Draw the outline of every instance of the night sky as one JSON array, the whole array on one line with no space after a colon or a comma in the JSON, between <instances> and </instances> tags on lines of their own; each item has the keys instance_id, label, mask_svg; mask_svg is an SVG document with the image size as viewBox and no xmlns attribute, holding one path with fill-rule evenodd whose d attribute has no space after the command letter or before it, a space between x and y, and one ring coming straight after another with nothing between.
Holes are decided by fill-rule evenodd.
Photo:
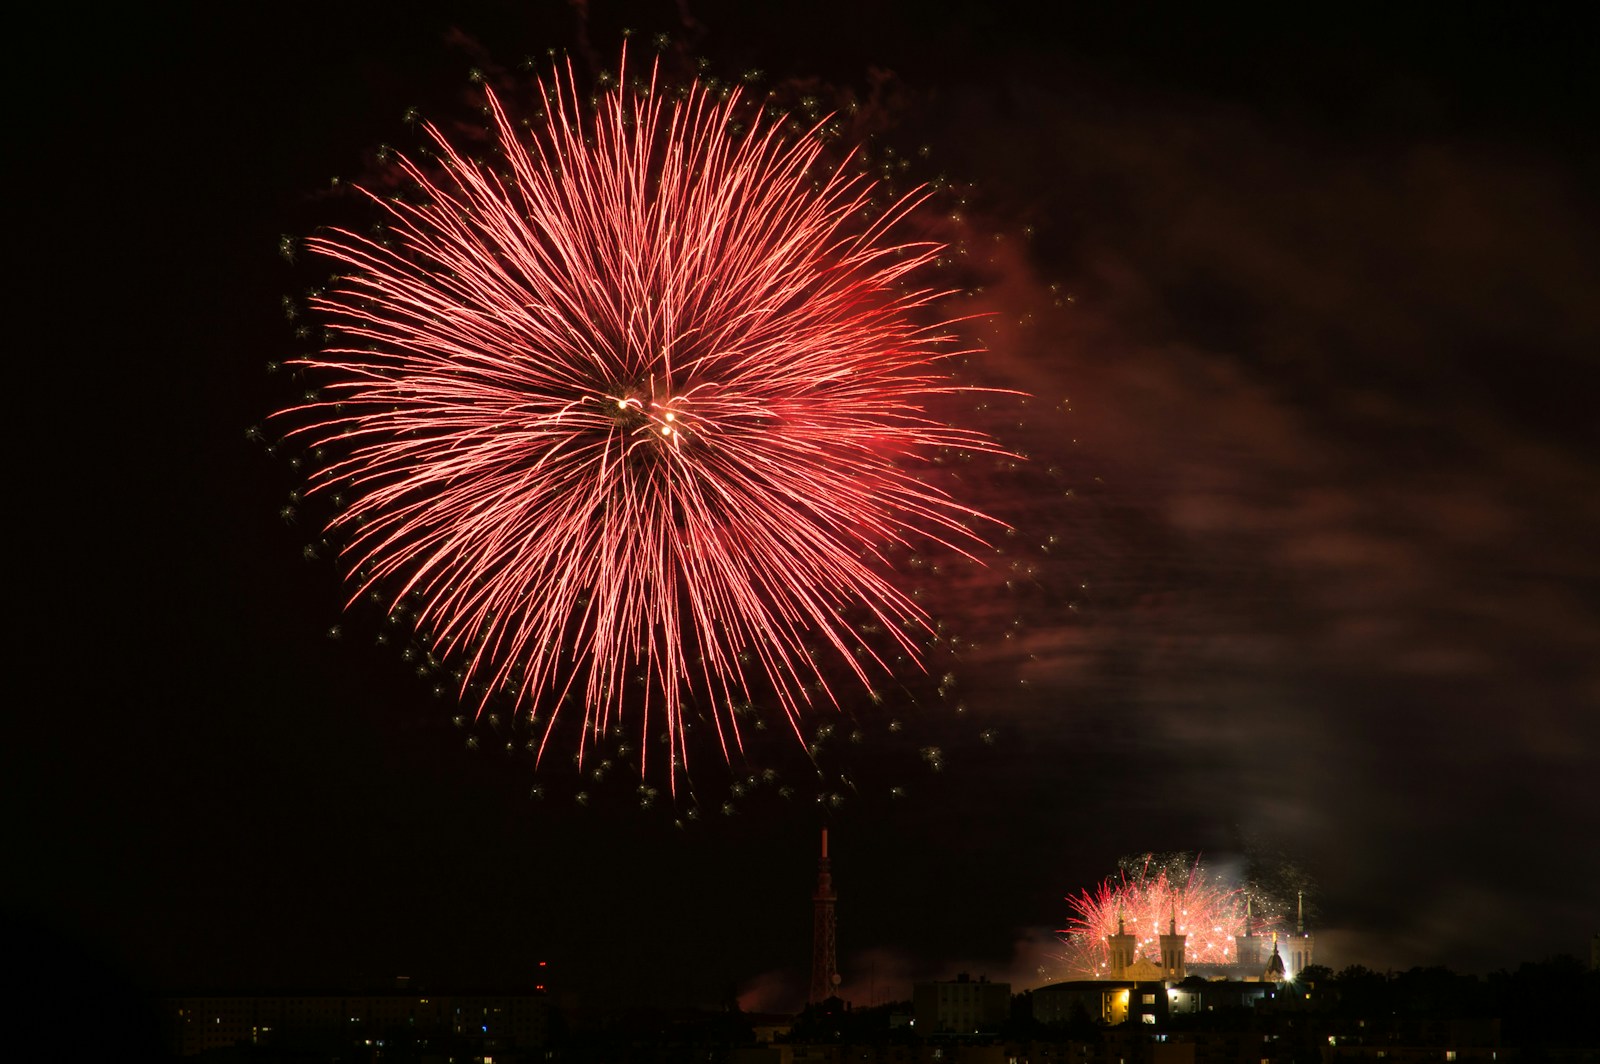
<instances>
[{"instance_id":1,"label":"night sky","mask_svg":"<svg viewBox=\"0 0 1600 1064\"><path fill-rule=\"evenodd\" d=\"M942 16L920 3L684 4L505 3L194 5L20 27L26 86L14 89L11 145L13 434L12 561L22 585L6 773L5 908L42 952L83 958L148 990L362 985L406 974L435 983L530 987L538 960L580 999L796 1007L807 976L817 828L832 828L847 997L908 997L910 980L969 971L1029 986L1050 980L1065 901L1141 851L1200 851L1221 870L1256 861L1309 879L1322 962L1485 971L1586 948L1600 920L1600 435L1595 428L1600 292L1594 56L1559 5L1530 14L1462 4L1435 16L1285 9L1267 21L1216 10L1061 3ZM442 121L470 117L473 66L499 77L552 48L613 63L623 27L664 33L719 74L858 100L874 141L969 189L961 222L948 224L988 349L972 373L1034 396L973 414L1029 460L1023 470L970 471L975 495L1016 527L985 570L946 580L937 604L972 642L953 664L960 696L851 710L867 741L838 754L858 788L818 807L814 788L722 806L713 770L699 800L641 812L624 778L578 804L560 775L502 755L487 725L458 728L368 615L342 616L339 570L301 557L317 521L279 516L297 475L246 437L285 397L266 364L300 353L280 304L316 279L278 256L278 242L350 206L326 194L331 178L369 174L379 143L415 144L406 107Z\"/></svg>"}]
</instances>

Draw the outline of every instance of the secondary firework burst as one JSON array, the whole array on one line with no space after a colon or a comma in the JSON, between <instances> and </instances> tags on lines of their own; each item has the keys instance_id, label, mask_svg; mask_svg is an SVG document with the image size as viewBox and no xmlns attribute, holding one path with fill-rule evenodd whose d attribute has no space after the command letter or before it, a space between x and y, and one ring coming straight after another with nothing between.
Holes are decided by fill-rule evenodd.
<instances>
[{"instance_id":1,"label":"secondary firework burst","mask_svg":"<svg viewBox=\"0 0 1600 1064\"><path fill-rule=\"evenodd\" d=\"M927 194L919 191L883 206L871 181L825 156L819 128L794 134L782 119L698 82L669 92L651 75L632 85L624 53L622 78L603 94L584 100L569 67L538 83L543 113L524 127L485 89L493 149L477 162L431 125L429 161L394 160L411 193L392 197L367 193L386 223L377 236L329 229L306 243L340 273L309 305L335 339L301 363L318 394L280 415L298 423L288 435L325 457L309 488L343 500L329 523L358 597L410 609L432 655L457 663L459 691L476 713L503 692L539 724L542 756L558 722L580 716L584 743L620 728L645 740L663 738L672 781L688 761L686 705L711 722L724 757L741 748L740 716L765 704L799 734L804 716L871 692L899 655L917 660L932 628L922 609L896 585L887 551L936 541L971 555L986 519L925 479L926 464L940 452L996 450L984 434L952 427L927 412L932 397L959 391L942 366L962 348L937 306L945 294L918 284L941 247L895 236ZM876 646L861 638L863 627L887 634ZM641 774L652 742L638 743Z\"/></svg>"},{"instance_id":2,"label":"secondary firework burst","mask_svg":"<svg viewBox=\"0 0 1600 1064\"><path fill-rule=\"evenodd\" d=\"M1108 936L1118 933L1119 926L1136 939L1135 958L1160 963L1159 937L1175 919L1178 933L1186 935L1185 956L1190 966L1227 965L1237 961L1235 937L1246 933L1267 934L1280 929L1274 905L1247 905L1248 890L1230 885L1204 869L1199 858L1184 853L1164 856L1148 855L1125 861L1119 874L1067 900L1073 912L1068 928L1060 932L1067 947L1065 959L1068 969L1093 977L1105 977L1109 963Z\"/></svg>"}]
</instances>

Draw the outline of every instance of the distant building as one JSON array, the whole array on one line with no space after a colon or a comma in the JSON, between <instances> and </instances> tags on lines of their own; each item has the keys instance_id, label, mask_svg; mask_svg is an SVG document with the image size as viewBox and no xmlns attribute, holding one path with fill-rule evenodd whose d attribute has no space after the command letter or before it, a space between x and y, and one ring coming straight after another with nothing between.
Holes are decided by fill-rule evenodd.
<instances>
[{"instance_id":1,"label":"distant building","mask_svg":"<svg viewBox=\"0 0 1600 1064\"><path fill-rule=\"evenodd\" d=\"M788 1037L792 1033L794 1026L794 1017L788 1014L748 1013L744 1015L751 1025L752 1037L757 1044L769 1044Z\"/></svg>"},{"instance_id":2,"label":"distant building","mask_svg":"<svg viewBox=\"0 0 1600 1064\"><path fill-rule=\"evenodd\" d=\"M985 978L973 980L963 972L956 980L915 984L913 990L914 1025L919 1034L948 1033L968 1034L997 1030L1010 1019L1011 994L1009 983L991 983Z\"/></svg>"},{"instance_id":3,"label":"distant building","mask_svg":"<svg viewBox=\"0 0 1600 1064\"><path fill-rule=\"evenodd\" d=\"M1129 1017L1131 1003L1163 986L1157 982L1140 983L1132 980L1082 980L1052 984L1036 989L1030 994L1034 1019L1041 1023L1059 1025L1075 1023L1088 1023L1114 1026L1125 1022ZM1142 992L1141 987L1153 988Z\"/></svg>"}]
</instances>

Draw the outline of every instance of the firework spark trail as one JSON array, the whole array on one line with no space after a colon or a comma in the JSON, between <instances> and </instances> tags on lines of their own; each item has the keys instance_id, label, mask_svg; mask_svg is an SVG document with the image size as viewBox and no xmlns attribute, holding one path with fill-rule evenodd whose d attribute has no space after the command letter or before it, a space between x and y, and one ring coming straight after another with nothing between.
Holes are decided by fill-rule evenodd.
<instances>
[{"instance_id":1,"label":"firework spark trail","mask_svg":"<svg viewBox=\"0 0 1600 1064\"><path fill-rule=\"evenodd\" d=\"M1149 857L1138 870L1105 880L1095 888L1067 899L1073 910L1070 926L1062 932L1066 945L1068 966L1074 970L1103 976L1110 955L1106 937L1118 932L1119 923L1136 939L1135 958L1160 962L1159 937L1175 918L1178 932L1187 935L1184 954L1189 965L1233 964L1237 959L1235 937L1244 933L1265 934L1277 929L1276 920L1257 911L1246 917L1246 890L1229 886L1205 873L1198 858L1191 863L1181 857L1159 862Z\"/></svg>"},{"instance_id":2,"label":"firework spark trail","mask_svg":"<svg viewBox=\"0 0 1600 1064\"><path fill-rule=\"evenodd\" d=\"M326 390L297 434L338 456L312 477L312 489L350 496L329 527L343 531L356 597L378 587L390 603L419 599L418 627L464 665L463 697L514 688L527 711L581 694L586 736L612 728L632 698L644 736L658 714L667 730L673 779L686 762L684 698L706 699L725 757L741 743L732 707L769 691L798 735L801 713L815 702L839 703L810 642L820 642L865 687L885 664L844 618L857 607L913 659L930 626L922 610L889 581L883 546L928 537L967 553L981 543L971 524L988 519L920 480L916 469L941 449L996 450L984 435L943 425L924 411L930 396L959 391L938 365L954 354L950 321L922 322L944 293L905 286L942 248L895 242L888 234L925 196L915 192L863 224L872 209L872 182L823 167L818 133L789 139L778 121L756 117L738 134L739 94L718 101L699 83L668 103L656 86L607 92L586 120L570 67L541 87L546 120L520 132L492 92L486 94L504 172L467 160L431 125L438 163L430 172L402 157L396 165L423 192L419 203L370 196L388 216L383 240L337 229L308 243L345 272L312 306L345 342L302 361Z\"/></svg>"}]
</instances>

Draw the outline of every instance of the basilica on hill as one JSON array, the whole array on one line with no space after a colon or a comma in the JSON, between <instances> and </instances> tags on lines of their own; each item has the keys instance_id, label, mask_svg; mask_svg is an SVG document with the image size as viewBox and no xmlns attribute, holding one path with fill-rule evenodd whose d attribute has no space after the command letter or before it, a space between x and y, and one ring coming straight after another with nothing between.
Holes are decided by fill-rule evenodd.
<instances>
[{"instance_id":1,"label":"basilica on hill","mask_svg":"<svg viewBox=\"0 0 1600 1064\"><path fill-rule=\"evenodd\" d=\"M1159 936L1159 960L1138 956L1138 940L1119 923L1117 933L1106 936L1109 964L1105 978L1060 982L1037 988L1032 994L1034 1018L1045 1023L1087 1020L1113 1025L1130 1020L1155 1025L1175 1015L1213 1011L1232 1006L1250 1006L1278 995L1283 986L1313 964L1314 936L1305 929L1302 900L1293 934L1264 936L1246 932L1236 936L1233 962L1188 965L1185 954L1186 935L1178 932L1176 917L1169 921L1167 932Z\"/></svg>"},{"instance_id":2,"label":"basilica on hill","mask_svg":"<svg viewBox=\"0 0 1600 1064\"><path fill-rule=\"evenodd\" d=\"M1126 932L1119 922L1118 933L1106 937L1109 962L1108 978L1115 980L1163 981L1180 982L1192 976L1213 980L1228 980L1244 982L1273 982L1291 979L1313 963L1314 937L1305 929L1303 897L1297 906L1296 931L1292 934L1257 935L1249 931L1250 923L1247 915L1244 933L1234 936L1234 960L1229 963L1188 964L1185 953L1186 934L1178 933L1175 916L1169 923L1168 932L1159 936L1159 961L1139 956L1136 937Z\"/></svg>"}]
</instances>

